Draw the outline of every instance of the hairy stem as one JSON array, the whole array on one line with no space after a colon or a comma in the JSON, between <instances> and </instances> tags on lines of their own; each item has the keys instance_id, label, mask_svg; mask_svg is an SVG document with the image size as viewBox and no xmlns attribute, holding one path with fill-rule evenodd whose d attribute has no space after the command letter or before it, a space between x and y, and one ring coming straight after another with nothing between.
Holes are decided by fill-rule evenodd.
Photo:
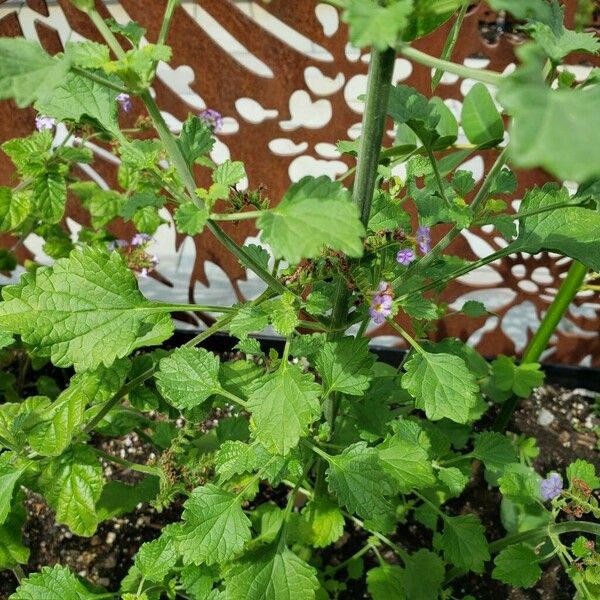
<instances>
[{"instance_id":1,"label":"hairy stem","mask_svg":"<svg viewBox=\"0 0 600 600\"><path fill-rule=\"evenodd\" d=\"M583 284L588 268L575 260L571 266L556 296L547 311L538 329L533 336L522 357L522 363L538 362L543 352L547 347L550 339L574 298ZM497 431L503 431L506 427L511 416L519 402L519 397L513 396L504 403L501 411L497 417L493 427Z\"/></svg>"}]
</instances>

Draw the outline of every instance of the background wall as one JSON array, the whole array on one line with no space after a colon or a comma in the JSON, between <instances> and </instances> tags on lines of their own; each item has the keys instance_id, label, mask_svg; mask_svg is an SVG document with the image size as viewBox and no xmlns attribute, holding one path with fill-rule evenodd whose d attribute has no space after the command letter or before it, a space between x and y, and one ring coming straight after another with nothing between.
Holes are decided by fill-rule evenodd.
<instances>
[{"instance_id":1,"label":"background wall","mask_svg":"<svg viewBox=\"0 0 600 600\"><path fill-rule=\"evenodd\" d=\"M269 3L226 0L184 1L176 12L168 41L175 53L170 65L160 65L154 91L170 127L177 132L188 113L212 107L224 115L225 123L212 157L218 162L230 158L246 162L250 187L265 186L267 194L275 204L291 182L306 174L340 176L351 162L337 154L334 142L359 136L362 105L356 98L364 92L369 55L348 45L346 31L333 7L310 0L273 0ZM473 319L451 317L440 327L439 336L452 335L468 340L486 355L521 353L568 269L570 260L550 255L527 256L513 255L461 278L449 287L443 299L458 309L468 299L482 300L495 315ZM264 286L223 251L209 233L193 239L177 235L170 225L162 225L157 234L155 249L162 261L155 278L140 281L147 296L184 302L225 303L258 295ZM0 35L36 38L52 53L61 51L67 40L100 40L88 18L64 0L6 0L0 3ZM514 68L514 47L524 40L509 21L477 2L469 9L453 59L472 66L503 71ZM554 362L600 363L599 308L598 296L584 291L570 309L546 358ZM156 40L165 2L161 0L97 0L102 13L124 23L134 19L147 29L146 41ZM464 232L449 249L471 260L489 254L505 243L485 226L475 233ZM32 131L35 111L17 109L12 102L0 102L0 142ZM429 93L430 70L398 57L393 81L412 85L424 93ZM462 99L474 82L445 75L437 92L459 117ZM92 147L99 160L83 174L105 186L115 185L115 159L100 146ZM496 151L485 151L463 164L479 180L495 159ZM72 198L64 225L71 233L88 220L86 214ZM31 234L19 250L20 256L48 262L41 249L41 240ZM511 204L517 209L523 189L548 178L542 171L519 174L519 188ZM419 48L439 56L449 25L418 43ZM227 225L229 233L241 242L257 235L250 222ZM386 326L368 330L378 344L402 345ZM14 185L14 178L8 158L0 152L0 184ZM592 67L574 56L571 62L578 78L584 78ZM136 101L133 111L123 119L123 126L132 126L144 109ZM203 322L188 314L182 326L197 327L211 321L211 315L201 315ZM116 233L124 237L133 233L127 224L118 224ZM575 0L565 2L569 19L574 15ZM206 173L197 168L197 181L207 183ZM58 127L56 142L65 134L64 128ZM435 230L438 238L446 232L442 225ZM388 142L394 138L390 123ZM15 242L4 238L6 246Z\"/></svg>"}]
</instances>

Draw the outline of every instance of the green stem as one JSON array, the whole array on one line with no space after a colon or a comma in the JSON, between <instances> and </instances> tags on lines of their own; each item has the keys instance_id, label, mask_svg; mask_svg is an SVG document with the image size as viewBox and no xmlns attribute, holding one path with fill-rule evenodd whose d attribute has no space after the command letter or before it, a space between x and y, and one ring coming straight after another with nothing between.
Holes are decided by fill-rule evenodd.
<instances>
[{"instance_id":1,"label":"green stem","mask_svg":"<svg viewBox=\"0 0 600 600\"><path fill-rule=\"evenodd\" d=\"M429 146L427 146L426 149L433 171L441 198L447 206L450 206L450 202L445 192L442 178L439 169L438 164L433 152Z\"/></svg>"},{"instance_id":2,"label":"green stem","mask_svg":"<svg viewBox=\"0 0 600 600\"><path fill-rule=\"evenodd\" d=\"M83 77L100 84L105 87L121 93L129 93L129 91L126 87L114 82L107 78L103 77L79 67L75 66L71 66L71 70L77 74Z\"/></svg>"},{"instance_id":3,"label":"green stem","mask_svg":"<svg viewBox=\"0 0 600 600\"><path fill-rule=\"evenodd\" d=\"M214 393L216 393L227 398L231 400L235 403L243 407L244 408L246 408L247 404L244 400L232 393L222 388L221 388Z\"/></svg>"},{"instance_id":4,"label":"green stem","mask_svg":"<svg viewBox=\"0 0 600 600\"><path fill-rule=\"evenodd\" d=\"M415 62L425 66L451 73L463 78L470 78L485 83L497 86L501 81L503 76L495 72L483 69L474 69L445 60L431 56L412 47L407 45L402 45L398 48L398 52L407 58Z\"/></svg>"},{"instance_id":5,"label":"green stem","mask_svg":"<svg viewBox=\"0 0 600 600\"><path fill-rule=\"evenodd\" d=\"M158 46L159 45L165 44L168 34L170 28L171 22L175 9L179 4L179 0L168 0L168 2L164 15L157 42Z\"/></svg>"},{"instance_id":6,"label":"green stem","mask_svg":"<svg viewBox=\"0 0 600 600\"><path fill-rule=\"evenodd\" d=\"M102 17L95 9L84 11L86 12L110 48L118 59L122 59L126 57L126 53Z\"/></svg>"},{"instance_id":7,"label":"green stem","mask_svg":"<svg viewBox=\"0 0 600 600\"><path fill-rule=\"evenodd\" d=\"M143 465L126 460L109 454L97 448L92 447L95 453L106 460L125 467L132 470L149 475L160 477L163 474L160 468L149 465Z\"/></svg>"},{"instance_id":8,"label":"green stem","mask_svg":"<svg viewBox=\"0 0 600 600\"><path fill-rule=\"evenodd\" d=\"M469 5L466 2L460 9L450 32L445 42L440 59L446 60L450 59L458 39L461 28ZM439 68L433 73L431 88L432 92L434 92L440 82L444 72Z\"/></svg>"},{"instance_id":9,"label":"green stem","mask_svg":"<svg viewBox=\"0 0 600 600\"><path fill-rule=\"evenodd\" d=\"M574 298L583 284L588 268L575 260L571 266L556 296L544 316L540 325L528 345L522 357L522 364L538 362L543 352L547 347L550 339ZM513 396L504 403L494 425L495 431L503 431L507 426L511 416L518 404L520 399Z\"/></svg>"},{"instance_id":10,"label":"green stem","mask_svg":"<svg viewBox=\"0 0 600 600\"><path fill-rule=\"evenodd\" d=\"M391 318L387 320L389 325L399 333L409 344L414 350L421 354L424 354L424 350L412 336L407 332L394 320Z\"/></svg>"},{"instance_id":11,"label":"green stem","mask_svg":"<svg viewBox=\"0 0 600 600\"><path fill-rule=\"evenodd\" d=\"M251 211L240 213L228 213L230 214L211 213L210 219L214 221L237 221L253 219L259 218L265 211L256 210L258 211Z\"/></svg>"},{"instance_id":12,"label":"green stem","mask_svg":"<svg viewBox=\"0 0 600 600\"><path fill-rule=\"evenodd\" d=\"M529 217L564 208L584 206L585 202L576 203L572 202L564 202L562 203L557 203L545 206L534 210L521 212L511 215L506 215L518 221ZM493 219L492 221L479 222L475 225L480 226L494 223Z\"/></svg>"},{"instance_id":13,"label":"green stem","mask_svg":"<svg viewBox=\"0 0 600 600\"><path fill-rule=\"evenodd\" d=\"M203 312L229 313L238 310L234 308L212 305L181 304L170 304L157 301L153 303L159 311L165 312L180 311Z\"/></svg>"}]
</instances>

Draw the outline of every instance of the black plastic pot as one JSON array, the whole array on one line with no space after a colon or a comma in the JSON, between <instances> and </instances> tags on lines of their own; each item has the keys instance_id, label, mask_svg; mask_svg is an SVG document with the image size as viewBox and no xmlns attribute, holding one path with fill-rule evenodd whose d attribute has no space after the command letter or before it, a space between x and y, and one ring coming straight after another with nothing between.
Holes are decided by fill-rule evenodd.
<instances>
[{"instance_id":1,"label":"black plastic pot","mask_svg":"<svg viewBox=\"0 0 600 600\"><path fill-rule=\"evenodd\" d=\"M567 365L548 363L543 363L542 368L546 375L546 383L562 386L569 389L582 388L593 391L600 392L600 369L573 365ZM232 350L238 340L226 334L215 334L201 345L207 349L218 353ZM372 346L371 350L384 362L393 366L399 366L407 351L402 349L397 349L385 347ZM267 352L271 347L282 353L284 343L281 338L266 336L257 337L263 351ZM196 333L183 330L177 330L173 337L169 340L168 345L179 346L190 340Z\"/></svg>"}]
</instances>

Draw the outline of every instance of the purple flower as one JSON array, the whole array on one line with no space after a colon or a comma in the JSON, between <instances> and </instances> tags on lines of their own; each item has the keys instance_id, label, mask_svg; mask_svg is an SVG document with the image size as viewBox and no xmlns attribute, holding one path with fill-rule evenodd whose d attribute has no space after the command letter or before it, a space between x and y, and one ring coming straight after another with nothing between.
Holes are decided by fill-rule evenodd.
<instances>
[{"instance_id":1,"label":"purple flower","mask_svg":"<svg viewBox=\"0 0 600 600\"><path fill-rule=\"evenodd\" d=\"M550 500L560 495L562 491L563 487L563 483L562 478L558 473L551 473L547 478L541 481L540 486L541 495L544 500Z\"/></svg>"},{"instance_id":2,"label":"purple flower","mask_svg":"<svg viewBox=\"0 0 600 600\"><path fill-rule=\"evenodd\" d=\"M131 245L134 246L140 246L148 243L153 239L148 234L142 233L136 233L133 237L131 241Z\"/></svg>"},{"instance_id":3,"label":"purple flower","mask_svg":"<svg viewBox=\"0 0 600 600\"><path fill-rule=\"evenodd\" d=\"M215 133L219 132L223 126L223 119L221 113L215 110L211 109L205 109L199 113L199 118Z\"/></svg>"},{"instance_id":4,"label":"purple flower","mask_svg":"<svg viewBox=\"0 0 600 600\"><path fill-rule=\"evenodd\" d=\"M391 292L389 284L385 282L381 282L378 289L378 293L373 295L369 309L369 314L376 324L382 324L388 316L392 315L393 297L390 292Z\"/></svg>"},{"instance_id":5,"label":"purple flower","mask_svg":"<svg viewBox=\"0 0 600 600\"><path fill-rule=\"evenodd\" d=\"M417 228L416 236L416 240L418 244L420 250L423 254L427 254L431 250L430 243L431 245L430 228L426 226L421 226Z\"/></svg>"},{"instance_id":6,"label":"purple flower","mask_svg":"<svg viewBox=\"0 0 600 600\"><path fill-rule=\"evenodd\" d=\"M35 121L36 129L39 131L47 130L51 130L55 126L56 122L54 118L48 116L42 115L37 115Z\"/></svg>"},{"instance_id":7,"label":"purple flower","mask_svg":"<svg viewBox=\"0 0 600 600\"><path fill-rule=\"evenodd\" d=\"M416 259L416 254L412 248L403 248L397 253L396 258L397 261L400 265L407 266Z\"/></svg>"},{"instance_id":8,"label":"purple flower","mask_svg":"<svg viewBox=\"0 0 600 600\"><path fill-rule=\"evenodd\" d=\"M128 112L131 110L132 106L130 95L126 93L121 93L115 97L120 106L124 112Z\"/></svg>"}]
</instances>

